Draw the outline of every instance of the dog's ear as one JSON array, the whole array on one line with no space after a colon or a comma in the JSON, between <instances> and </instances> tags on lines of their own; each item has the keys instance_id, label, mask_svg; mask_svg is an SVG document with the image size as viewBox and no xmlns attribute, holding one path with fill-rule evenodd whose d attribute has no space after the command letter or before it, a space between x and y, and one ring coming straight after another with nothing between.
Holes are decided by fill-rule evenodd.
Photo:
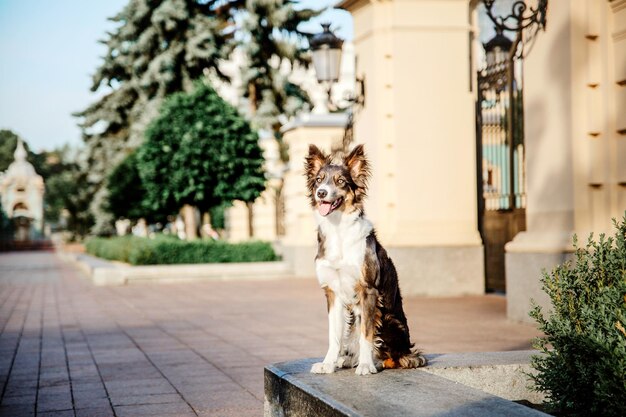
<instances>
[{"instance_id":1,"label":"dog's ear","mask_svg":"<svg viewBox=\"0 0 626 417\"><path fill-rule=\"evenodd\" d=\"M309 152L305 159L305 174L307 182L307 187L309 191L310 196L314 195L313 194L313 189L315 188L316 180L317 175L320 170L325 164L330 163L330 157L322 152L318 147L310 143L309 148ZM314 204L314 200L312 196L312 204Z\"/></svg>"},{"instance_id":2,"label":"dog's ear","mask_svg":"<svg viewBox=\"0 0 626 417\"><path fill-rule=\"evenodd\" d=\"M305 172L308 179L315 178L322 166L329 162L329 156L325 155L316 145L310 144L308 154L305 159Z\"/></svg>"},{"instance_id":3,"label":"dog's ear","mask_svg":"<svg viewBox=\"0 0 626 417\"><path fill-rule=\"evenodd\" d=\"M365 154L363 145L359 144L351 151L349 155L344 158L344 163L348 168L353 181L359 188L366 188L370 173L369 164Z\"/></svg>"}]
</instances>

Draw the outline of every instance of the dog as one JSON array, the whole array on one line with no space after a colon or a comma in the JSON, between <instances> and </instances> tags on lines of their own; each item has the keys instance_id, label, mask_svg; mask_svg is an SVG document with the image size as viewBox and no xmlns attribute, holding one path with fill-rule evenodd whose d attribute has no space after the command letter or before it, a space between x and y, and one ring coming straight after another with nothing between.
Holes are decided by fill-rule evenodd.
<instances>
[{"instance_id":1,"label":"dog","mask_svg":"<svg viewBox=\"0 0 626 417\"><path fill-rule=\"evenodd\" d=\"M362 145L356 146L346 157L338 162L314 145L310 145L305 161L305 173L310 203L314 210L317 223L317 255L315 260L316 274L320 285L326 294L329 329L329 348L324 360L312 366L311 372L321 374L333 373L338 368L356 368L355 373L359 375L375 374L385 368L414 368L426 365L426 360L411 342L406 317L404 313L396 269L386 251L379 242L372 224L365 216L363 206L370 174L369 164Z\"/></svg>"}]
</instances>

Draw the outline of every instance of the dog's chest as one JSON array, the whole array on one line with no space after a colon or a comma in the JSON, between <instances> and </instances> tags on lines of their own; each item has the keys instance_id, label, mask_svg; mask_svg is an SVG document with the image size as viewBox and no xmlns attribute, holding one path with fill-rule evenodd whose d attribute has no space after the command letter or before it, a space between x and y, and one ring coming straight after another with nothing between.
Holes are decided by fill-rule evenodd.
<instances>
[{"instance_id":1,"label":"dog's chest","mask_svg":"<svg viewBox=\"0 0 626 417\"><path fill-rule=\"evenodd\" d=\"M318 278L320 285L329 287L347 303L354 299L356 284L359 282L366 249L366 240L372 229L371 223L363 218L349 218L334 222L322 218L319 222L321 236L323 244L320 245L316 266Z\"/></svg>"}]
</instances>

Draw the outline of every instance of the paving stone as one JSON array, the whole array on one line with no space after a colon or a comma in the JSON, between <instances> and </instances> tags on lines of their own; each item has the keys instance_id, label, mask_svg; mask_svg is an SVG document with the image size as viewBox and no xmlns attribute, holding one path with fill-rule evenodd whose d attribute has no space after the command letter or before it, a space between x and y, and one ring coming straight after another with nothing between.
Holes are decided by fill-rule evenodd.
<instances>
[{"instance_id":1,"label":"paving stone","mask_svg":"<svg viewBox=\"0 0 626 417\"><path fill-rule=\"evenodd\" d=\"M85 408L76 410L76 417L116 417L111 407L109 406L105 407Z\"/></svg>"},{"instance_id":2,"label":"paving stone","mask_svg":"<svg viewBox=\"0 0 626 417\"><path fill-rule=\"evenodd\" d=\"M74 417L74 411L70 409L70 410L59 411L43 412L39 412L37 413L37 417Z\"/></svg>"},{"instance_id":3,"label":"paving stone","mask_svg":"<svg viewBox=\"0 0 626 417\"><path fill-rule=\"evenodd\" d=\"M39 395L37 401L37 408L38 412L52 411L69 410L73 409L71 398L69 394L48 394L44 393Z\"/></svg>"},{"instance_id":4,"label":"paving stone","mask_svg":"<svg viewBox=\"0 0 626 417\"><path fill-rule=\"evenodd\" d=\"M122 406L115 406L115 411L118 417L129 417L152 416L166 416L175 415L180 417L191 416L195 416L195 414L191 408L184 402L177 402L179 403L159 404L138 405Z\"/></svg>"},{"instance_id":5,"label":"paving stone","mask_svg":"<svg viewBox=\"0 0 626 417\"><path fill-rule=\"evenodd\" d=\"M93 408L110 407L110 403L109 399L105 396L98 394L92 396L78 395L77 396L75 392L74 397L74 404L75 408Z\"/></svg>"},{"instance_id":6,"label":"paving stone","mask_svg":"<svg viewBox=\"0 0 626 417\"><path fill-rule=\"evenodd\" d=\"M0 407L0 417L34 417L34 406L26 405L6 405L2 404Z\"/></svg>"},{"instance_id":7,"label":"paving stone","mask_svg":"<svg viewBox=\"0 0 626 417\"><path fill-rule=\"evenodd\" d=\"M175 394L163 394L147 395L125 396L115 397L112 401L114 406L138 405L153 404L160 404L173 403L182 401L181 396L177 393Z\"/></svg>"}]
</instances>

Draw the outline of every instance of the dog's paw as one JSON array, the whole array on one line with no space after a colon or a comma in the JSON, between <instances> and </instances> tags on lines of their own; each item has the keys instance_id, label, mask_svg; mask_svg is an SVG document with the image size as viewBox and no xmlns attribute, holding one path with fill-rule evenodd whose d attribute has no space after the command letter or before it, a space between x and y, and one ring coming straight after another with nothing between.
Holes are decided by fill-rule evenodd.
<instances>
[{"instance_id":1,"label":"dog's paw","mask_svg":"<svg viewBox=\"0 0 626 417\"><path fill-rule=\"evenodd\" d=\"M354 360L352 356L342 356L337 360L336 364L336 368L350 368L354 367Z\"/></svg>"},{"instance_id":2,"label":"dog's paw","mask_svg":"<svg viewBox=\"0 0 626 417\"><path fill-rule=\"evenodd\" d=\"M335 364L333 363L328 363L320 362L312 365L310 372L312 373L319 374L329 374L334 372L335 370Z\"/></svg>"},{"instance_id":3,"label":"dog's paw","mask_svg":"<svg viewBox=\"0 0 626 417\"><path fill-rule=\"evenodd\" d=\"M363 375L374 374L378 372L378 370L374 364L372 363L360 363L357 367L355 373L358 375Z\"/></svg>"}]
</instances>

